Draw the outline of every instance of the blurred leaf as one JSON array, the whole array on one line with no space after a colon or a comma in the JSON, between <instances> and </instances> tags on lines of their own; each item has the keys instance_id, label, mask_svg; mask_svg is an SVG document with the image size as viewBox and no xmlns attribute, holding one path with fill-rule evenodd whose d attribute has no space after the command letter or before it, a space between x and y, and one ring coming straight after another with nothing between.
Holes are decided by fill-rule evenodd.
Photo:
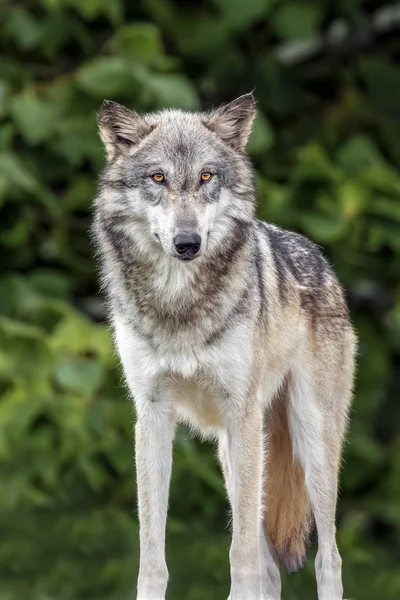
<instances>
[{"instance_id":1,"label":"blurred leaf","mask_svg":"<svg viewBox=\"0 0 400 600\"><path fill-rule=\"evenodd\" d=\"M10 227L5 231L0 232L0 243L6 246L12 247L26 244L29 238L29 222L22 220L18 220L20 221L15 222L14 226Z\"/></svg>"},{"instance_id":2,"label":"blurred leaf","mask_svg":"<svg viewBox=\"0 0 400 600\"><path fill-rule=\"evenodd\" d=\"M344 238L347 232L347 226L346 222L339 220L334 220L325 216L312 213L303 213L301 217L302 226L309 236L318 242L321 242L325 244L330 244Z\"/></svg>"},{"instance_id":3,"label":"blurred leaf","mask_svg":"<svg viewBox=\"0 0 400 600\"><path fill-rule=\"evenodd\" d=\"M148 73L140 75L140 80L143 86L143 102L156 107L169 106L175 106L179 108L190 109L195 109L198 104L198 99L196 91L193 85L183 75L177 74L167 74Z\"/></svg>"},{"instance_id":4,"label":"blurred leaf","mask_svg":"<svg viewBox=\"0 0 400 600\"><path fill-rule=\"evenodd\" d=\"M5 82L4 81L0 81L0 117L4 114L6 109L7 91L7 86ZM1 142L2 146L3 146L4 142Z\"/></svg>"},{"instance_id":5,"label":"blurred leaf","mask_svg":"<svg viewBox=\"0 0 400 600\"><path fill-rule=\"evenodd\" d=\"M41 98L33 91L27 89L21 94L13 98L11 102L11 111L18 129L29 144L35 145L47 139L52 133L61 117L58 106Z\"/></svg>"},{"instance_id":6,"label":"blurred leaf","mask_svg":"<svg viewBox=\"0 0 400 600\"><path fill-rule=\"evenodd\" d=\"M95 193L95 186L93 180L85 176L81 176L73 180L63 199L65 208L71 210L89 208Z\"/></svg>"},{"instance_id":7,"label":"blurred leaf","mask_svg":"<svg viewBox=\"0 0 400 600\"><path fill-rule=\"evenodd\" d=\"M379 110L383 111L383 113L391 112L397 115L397 111L400 101L400 68L390 64L385 60L375 57L365 58L360 61L360 69L365 78L371 103Z\"/></svg>"},{"instance_id":8,"label":"blurred leaf","mask_svg":"<svg viewBox=\"0 0 400 600\"><path fill-rule=\"evenodd\" d=\"M383 223L375 221L373 228L371 228L369 242L369 246L372 250L376 251L382 248L391 247L396 252L400 252L400 233L398 224L390 222Z\"/></svg>"},{"instance_id":9,"label":"blurred leaf","mask_svg":"<svg viewBox=\"0 0 400 600\"><path fill-rule=\"evenodd\" d=\"M111 344L111 338L109 329L104 325L96 325L87 318L76 312L69 310L63 319L54 330L51 343L58 350L65 350L75 353L95 353L105 361L109 361L113 362L113 356Z\"/></svg>"},{"instance_id":10,"label":"blurred leaf","mask_svg":"<svg viewBox=\"0 0 400 600\"><path fill-rule=\"evenodd\" d=\"M43 32L43 29L39 21L35 19L31 13L19 6L15 6L10 8L7 13L7 17L4 29L6 35L11 38L20 49L25 51L36 47L41 40Z\"/></svg>"},{"instance_id":11,"label":"blurred leaf","mask_svg":"<svg viewBox=\"0 0 400 600\"><path fill-rule=\"evenodd\" d=\"M274 59L271 55L265 53L255 66L258 84L257 93L263 100L263 106L269 116L268 110L279 115L285 115L296 109L296 107L300 101L300 88L299 83L291 73Z\"/></svg>"},{"instance_id":12,"label":"blurred leaf","mask_svg":"<svg viewBox=\"0 0 400 600\"><path fill-rule=\"evenodd\" d=\"M333 163L324 149L320 146L314 143L309 144L309 145L302 147L298 153L298 159L296 167L293 171L292 176L294 182L314 180L325 180L334 182L338 182L341 180L342 176L338 168Z\"/></svg>"},{"instance_id":13,"label":"blurred leaf","mask_svg":"<svg viewBox=\"0 0 400 600\"><path fill-rule=\"evenodd\" d=\"M232 2L229 0L215 0L222 13L224 21L224 25L230 30L236 31L245 29L256 20L267 15L272 4L271 0L247 0L244 2L236 2L234 11L232 8Z\"/></svg>"},{"instance_id":14,"label":"blurred leaf","mask_svg":"<svg viewBox=\"0 0 400 600\"><path fill-rule=\"evenodd\" d=\"M390 199L383 197L377 197L375 202L371 205L370 212L373 214L380 215L386 217L390 220L396 221L400 224L400 202L394 199Z\"/></svg>"},{"instance_id":15,"label":"blurred leaf","mask_svg":"<svg viewBox=\"0 0 400 600\"><path fill-rule=\"evenodd\" d=\"M64 4L74 7L85 19L93 19L102 15L107 15L114 23L118 23L121 19L122 15L122 8L120 0L113 0L113 2L109 2L106 0L86 0L83 3L78 0L45 0L49 2Z\"/></svg>"},{"instance_id":16,"label":"blurred leaf","mask_svg":"<svg viewBox=\"0 0 400 600\"><path fill-rule=\"evenodd\" d=\"M341 205L343 216L344 214L345 219L350 221L359 217L359 215L363 213L366 208L370 195L368 190L363 186L362 186L358 180L347 180L338 187L337 193L339 204Z\"/></svg>"},{"instance_id":17,"label":"blurred leaf","mask_svg":"<svg viewBox=\"0 0 400 600\"><path fill-rule=\"evenodd\" d=\"M347 140L343 146L340 149L337 156L339 164L351 174L358 174L377 164L379 165L383 163L382 157L372 141L367 137L363 135L357 135Z\"/></svg>"},{"instance_id":18,"label":"blurred leaf","mask_svg":"<svg viewBox=\"0 0 400 600\"><path fill-rule=\"evenodd\" d=\"M49 268L47 269L37 269L31 272L28 279L32 286L41 293L45 294L47 296L58 298L68 298L71 287L71 280L69 276L64 273Z\"/></svg>"},{"instance_id":19,"label":"blurred leaf","mask_svg":"<svg viewBox=\"0 0 400 600\"><path fill-rule=\"evenodd\" d=\"M73 116L68 120L63 120L58 124L57 129L58 134L50 143L53 150L66 159L68 163L75 167L79 166L87 159L93 160L102 159L103 153L101 146L98 141L96 111L93 111L89 118L85 117Z\"/></svg>"},{"instance_id":20,"label":"blurred leaf","mask_svg":"<svg viewBox=\"0 0 400 600\"><path fill-rule=\"evenodd\" d=\"M92 394L98 389L101 384L104 373L103 368L96 362L82 359L72 359L62 362L57 369L55 373L55 377L56 381L63 389L88 395Z\"/></svg>"},{"instance_id":21,"label":"blurred leaf","mask_svg":"<svg viewBox=\"0 0 400 600\"><path fill-rule=\"evenodd\" d=\"M129 78L132 78L132 69L123 57L105 57L96 59L83 65L76 73L76 80L78 85L86 92L99 98L110 98L122 92Z\"/></svg>"},{"instance_id":22,"label":"blurred leaf","mask_svg":"<svg viewBox=\"0 0 400 600\"><path fill-rule=\"evenodd\" d=\"M32 191L36 190L38 185L36 180L25 164L19 159L17 155L11 152L0 152L0 172L4 173L10 184L25 191Z\"/></svg>"},{"instance_id":23,"label":"blurred leaf","mask_svg":"<svg viewBox=\"0 0 400 600\"><path fill-rule=\"evenodd\" d=\"M154 24L148 23L136 23L122 26L110 42L111 47L114 52L134 61L150 61L158 57L163 51L162 41L159 30Z\"/></svg>"},{"instance_id":24,"label":"blurred leaf","mask_svg":"<svg viewBox=\"0 0 400 600\"><path fill-rule=\"evenodd\" d=\"M269 149L274 143L275 139L273 130L269 122L261 112L258 112L255 120L250 138L247 147L247 151L251 154L259 154Z\"/></svg>"},{"instance_id":25,"label":"blurred leaf","mask_svg":"<svg viewBox=\"0 0 400 600\"><path fill-rule=\"evenodd\" d=\"M315 34L322 17L322 6L316 3L308 2L298 2L288 1L278 5L273 14L272 20L276 33L282 37L288 39L307 38Z\"/></svg>"}]
</instances>

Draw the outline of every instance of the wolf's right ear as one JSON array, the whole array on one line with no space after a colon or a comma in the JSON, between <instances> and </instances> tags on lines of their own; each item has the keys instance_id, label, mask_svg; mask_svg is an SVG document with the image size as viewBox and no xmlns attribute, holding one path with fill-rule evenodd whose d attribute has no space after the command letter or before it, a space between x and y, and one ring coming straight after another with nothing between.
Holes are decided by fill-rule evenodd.
<instances>
[{"instance_id":1,"label":"wolf's right ear","mask_svg":"<svg viewBox=\"0 0 400 600\"><path fill-rule=\"evenodd\" d=\"M99 130L100 136L104 144L108 159L111 160L118 152L127 154L131 146L136 145L147 135L154 129L154 125L147 122L144 117L133 111L113 101L104 101L100 109L98 116Z\"/></svg>"}]
</instances>

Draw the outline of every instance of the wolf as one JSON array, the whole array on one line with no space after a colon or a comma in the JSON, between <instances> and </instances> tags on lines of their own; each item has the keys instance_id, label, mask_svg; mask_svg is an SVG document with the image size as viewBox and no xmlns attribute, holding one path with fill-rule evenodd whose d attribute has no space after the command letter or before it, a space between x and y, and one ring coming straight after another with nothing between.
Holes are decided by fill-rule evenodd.
<instances>
[{"instance_id":1,"label":"wolf","mask_svg":"<svg viewBox=\"0 0 400 600\"><path fill-rule=\"evenodd\" d=\"M104 101L99 114L99 130L107 156L95 201L93 227L117 350L136 409L135 442L140 530L140 564L137 591L137 600L165 600L168 576L165 554L165 534L174 432L178 422L187 422L218 443L218 452L232 513L232 537L230 551L231 586L229 600L277 600L281 598L280 563L293 572L303 566L310 531L314 521L319 539L315 565L319 600L342 600L341 559L335 539L335 518L340 460L352 393L356 343L342 286L316 245L304 237L256 219L256 179L245 149L256 112L256 101L251 93L207 113L170 110L141 115L114 102Z\"/></svg>"}]
</instances>

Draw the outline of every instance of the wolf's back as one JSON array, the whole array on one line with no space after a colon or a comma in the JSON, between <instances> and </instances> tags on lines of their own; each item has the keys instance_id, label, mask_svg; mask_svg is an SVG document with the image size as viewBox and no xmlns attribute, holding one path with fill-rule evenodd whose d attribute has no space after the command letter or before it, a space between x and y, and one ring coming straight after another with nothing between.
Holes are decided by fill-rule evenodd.
<instances>
[{"instance_id":1,"label":"wolf's back","mask_svg":"<svg viewBox=\"0 0 400 600\"><path fill-rule=\"evenodd\" d=\"M323 326L328 326L331 319L335 317L337 326L341 324L346 328L350 326L348 308L344 292L333 270L317 245L303 235L282 229L258 220L257 229L260 244L264 244L268 247L271 263L265 265L265 269L273 268L278 295L278 299L283 311L290 310L289 306L292 300L299 303L304 315L311 322L317 322Z\"/></svg>"}]
</instances>

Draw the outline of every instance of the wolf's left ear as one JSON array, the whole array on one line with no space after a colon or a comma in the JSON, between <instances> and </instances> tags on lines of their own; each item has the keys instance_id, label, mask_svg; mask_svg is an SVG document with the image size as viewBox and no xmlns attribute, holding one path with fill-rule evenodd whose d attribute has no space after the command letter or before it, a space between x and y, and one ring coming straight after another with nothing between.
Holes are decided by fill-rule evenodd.
<instances>
[{"instance_id":1,"label":"wolf's left ear","mask_svg":"<svg viewBox=\"0 0 400 600\"><path fill-rule=\"evenodd\" d=\"M240 152L244 151L246 145L251 132L252 123L256 115L256 101L251 92L238 98L226 105L221 106L206 117L204 124L234 149Z\"/></svg>"},{"instance_id":2,"label":"wolf's left ear","mask_svg":"<svg viewBox=\"0 0 400 600\"><path fill-rule=\"evenodd\" d=\"M130 110L115 102L111 101L104 101L98 114L99 132L105 147L108 159L112 159L117 153L128 153L130 147L136 145L147 135L154 129L154 125L152 125L143 117L134 111Z\"/></svg>"}]
</instances>

